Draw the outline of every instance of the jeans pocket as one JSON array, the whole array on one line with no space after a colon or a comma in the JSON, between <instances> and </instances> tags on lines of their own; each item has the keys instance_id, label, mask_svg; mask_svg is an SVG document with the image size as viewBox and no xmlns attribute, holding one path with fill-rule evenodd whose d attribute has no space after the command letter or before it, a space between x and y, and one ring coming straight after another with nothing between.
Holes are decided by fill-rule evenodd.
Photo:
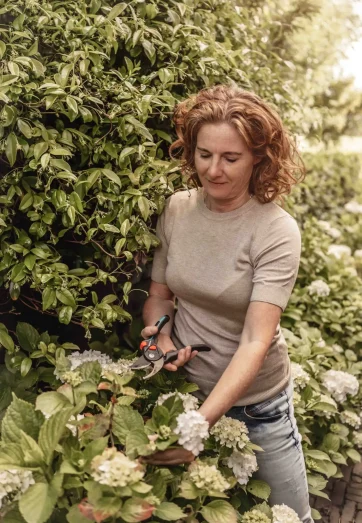
<instances>
[{"instance_id":1,"label":"jeans pocket","mask_svg":"<svg viewBox=\"0 0 362 523\"><path fill-rule=\"evenodd\" d=\"M244 413L247 418L256 420L273 421L277 420L283 417L283 415L287 415L289 409L288 400L287 396L285 391L282 391L274 397L264 401L256 404L250 405L244 407Z\"/></svg>"}]
</instances>

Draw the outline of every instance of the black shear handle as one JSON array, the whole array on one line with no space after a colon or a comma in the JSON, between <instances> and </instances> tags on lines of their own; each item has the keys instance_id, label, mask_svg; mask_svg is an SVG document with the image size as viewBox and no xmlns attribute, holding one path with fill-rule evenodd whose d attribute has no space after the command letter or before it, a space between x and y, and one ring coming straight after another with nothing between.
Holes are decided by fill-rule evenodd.
<instances>
[{"instance_id":1,"label":"black shear handle","mask_svg":"<svg viewBox=\"0 0 362 523\"><path fill-rule=\"evenodd\" d=\"M171 351L167 352L164 358L164 364L169 363L177 359L178 355L178 350L174 351ZM212 351L210 347L203 344L197 344L195 345L191 345L191 352L195 351L202 352L207 352Z\"/></svg>"},{"instance_id":2,"label":"black shear handle","mask_svg":"<svg viewBox=\"0 0 362 523\"><path fill-rule=\"evenodd\" d=\"M158 333L160 332L165 325L169 322L170 318L168 315L164 315L156 322L155 326L158 327Z\"/></svg>"}]
</instances>

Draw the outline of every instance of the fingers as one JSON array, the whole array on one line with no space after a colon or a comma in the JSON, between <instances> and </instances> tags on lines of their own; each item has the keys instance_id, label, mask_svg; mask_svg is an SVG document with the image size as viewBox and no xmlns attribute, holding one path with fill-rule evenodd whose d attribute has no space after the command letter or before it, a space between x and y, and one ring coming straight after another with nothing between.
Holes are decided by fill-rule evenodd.
<instances>
[{"instance_id":1,"label":"fingers","mask_svg":"<svg viewBox=\"0 0 362 523\"><path fill-rule=\"evenodd\" d=\"M191 346L188 346L178 351L178 358L171 363L164 365L165 370L173 371L173 372L178 370L178 368L183 366L189 361L196 357L198 353L198 351L191 351Z\"/></svg>"},{"instance_id":2,"label":"fingers","mask_svg":"<svg viewBox=\"0 0 362 523\"><path fill-rule=\"evenodd\" d=\"M141 332L141 336L144 338L146 338L150 337L158 332L158 328L155 326L146 326Z\"/></svg>"}]
</instances>

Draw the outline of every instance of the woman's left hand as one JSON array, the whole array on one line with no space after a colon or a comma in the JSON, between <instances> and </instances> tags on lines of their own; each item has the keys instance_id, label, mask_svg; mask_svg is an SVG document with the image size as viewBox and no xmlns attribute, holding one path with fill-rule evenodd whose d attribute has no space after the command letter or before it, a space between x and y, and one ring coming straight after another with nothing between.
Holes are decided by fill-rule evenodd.
<instances>
[{"instance_id":1,"label":"woman's left hand","mask_svg":"<svg viewBox=\"0 0 362 523\"><path fill-rule=\"evenodd\" d=\"M163 451L159 451L149 456L142 457L142 462L153 465L177 465L185 463L190 463L195 460L195 455L191 452L182 448L178 448L176 449L170 449Z\"/></svg>"}]
</instances>

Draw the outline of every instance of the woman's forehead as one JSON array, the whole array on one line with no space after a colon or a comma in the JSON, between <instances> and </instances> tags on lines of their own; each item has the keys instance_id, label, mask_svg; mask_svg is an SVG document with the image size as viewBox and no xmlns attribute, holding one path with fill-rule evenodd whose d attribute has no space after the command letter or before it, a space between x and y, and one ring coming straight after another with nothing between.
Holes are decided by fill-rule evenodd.
<instances>
[{"instance_id":1,"label":"woman's forehead","mask_svg":"<svg viewBox=\"0 0 362 523\"><path fill-rule=\"evenodd\" d=\"M214 150L221 150L224 152L243 152L247 147L246 142L236 129L235 127L227 123L209 123L203 125L200 129L197 136L197 147L200 149L205 149L210 150L211 147Z\"/></svg>"}]
</instances>

